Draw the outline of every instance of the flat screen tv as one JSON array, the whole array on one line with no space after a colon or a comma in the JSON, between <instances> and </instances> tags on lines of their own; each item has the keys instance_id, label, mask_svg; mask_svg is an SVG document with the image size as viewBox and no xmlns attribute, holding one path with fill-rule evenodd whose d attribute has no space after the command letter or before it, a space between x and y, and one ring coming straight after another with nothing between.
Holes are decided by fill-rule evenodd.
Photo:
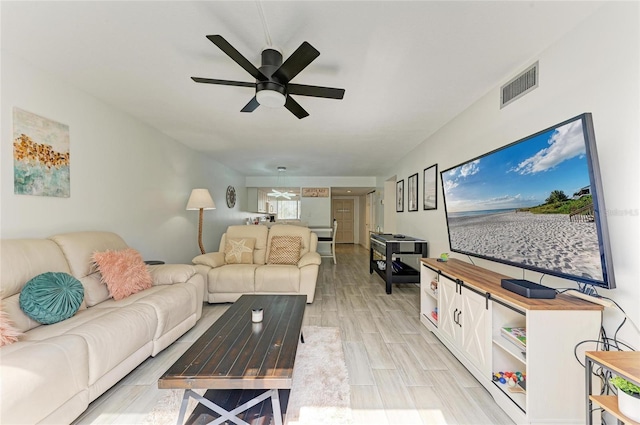
<instances>
[{"instance_id":1,"label":"flat screen tv","mask_svg":"<svg viewBox=\"0 0 640 425\"><path fill-rule=\"evenodd\" d=\"M496 150L441 172L444 201L451 251L498 262L583 283L613 289L615 285L595 139L591 114L585 113Z\"/></svg>"}]
</instances>

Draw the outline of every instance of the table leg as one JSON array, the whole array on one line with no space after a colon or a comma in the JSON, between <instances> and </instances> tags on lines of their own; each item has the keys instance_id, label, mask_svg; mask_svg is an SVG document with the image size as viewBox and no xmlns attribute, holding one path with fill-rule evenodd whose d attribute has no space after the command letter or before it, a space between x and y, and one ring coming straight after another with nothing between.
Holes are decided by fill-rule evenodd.
<instances>
[{"instance_id":1,"label":"table leg","mask_svg":"<svg viewBox=\"0 0 640 425\"><path fill-rule=\"evenodd\" d=\"M593 363L589 357L585 357L586 389L586 421L587 425L593 425L593 421L592 414L593 404L590 398L591 393L592 389L592 369Z\"/></svg>"},{"instance_id":2,"label":"table leg","mask_svg":"<svg viewBox=\"0 0 640 425\"><path fill-rule=\"evenodd\" d=\"M282 415L280 406L279 393L277 389L271 390L272 392L271 397L274 422L275 425L282 425Z\"/></svg>"},{"instance_id":3,"label":"table leg","mask_svg":"<svg viewBox=\"0 0 640 425\"><path fill-rule=\"evenodd\" d=\"M212 401L191 390L185 390L177 423L177 425L183 425L189 397L196 399L200 403L220 415L220 417L208 423L208 425L218 425L230 421L238 425L250 425L250 424L236 416L245 411L271 397L274 422L275 425L282 425L282 414L280 404L279 393L276 388L271 390L267 390L261 394L229 411L226 410Z\"/></svg>"},{"instance_id":4,"label":"table leg","mask_svg":"<svg viewBox=\"0 0 640 425\"><path fill-rule=\"evenodd\" d=\"M188 404L189 396L189 391L191 390L185 390L183 397L183 401L182 401L177 421L177 425L182 425L184 422L184 417L186 413L186 409Z\"/></svg>"}]
</instances>

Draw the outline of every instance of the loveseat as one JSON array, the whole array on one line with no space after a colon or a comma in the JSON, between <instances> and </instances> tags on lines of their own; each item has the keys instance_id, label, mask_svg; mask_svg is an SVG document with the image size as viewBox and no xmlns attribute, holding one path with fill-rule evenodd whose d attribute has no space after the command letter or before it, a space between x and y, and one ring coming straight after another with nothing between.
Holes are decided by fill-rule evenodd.
<instances>
[{"instance_id":1,"label":"loveseat","mask_svg":"<svg viewBox=\"0 0 640 425\"><path fill-rule=\"evenodd\" d=\"M243 225L229 226L226 233L222 235L218 251L198 256L193 259L196 269L205 279L206 286L205 299L210 303L234 302L243 294L303 294L307 296L307 303L313 303L321 256L317 253L317 235L307 227L277 224L269 227L262 225ZM242 256L233 257L234 250L242 252Z\"/></svg>"},{"instance_id":2,"label":"loveseat","mask_svg":"<svg viewBox=\"0 0 640 425\"><path fill-rule=\"evenodd\" d=\"M148 266L152 281L151 287L117 301L112 298L92 260L95 252L118 251L128 248L124 240L114 233L104 232L79 232L56 235L47 239L6 239L1 242L1 280L0 293L3 314L10 320L13 328L22 333L18 341L0 347L0 424L69 423L81 414L89 404L150 356L155 356L193 326L201 316L204 290L204 281L191 265L162 265ZM21 310L19 296L28 280L47 272L65 272L79 280L84 290L84 297L80 308L72 317L54 324L44 325L34 321Z\"/></svg>"}]
</instances>

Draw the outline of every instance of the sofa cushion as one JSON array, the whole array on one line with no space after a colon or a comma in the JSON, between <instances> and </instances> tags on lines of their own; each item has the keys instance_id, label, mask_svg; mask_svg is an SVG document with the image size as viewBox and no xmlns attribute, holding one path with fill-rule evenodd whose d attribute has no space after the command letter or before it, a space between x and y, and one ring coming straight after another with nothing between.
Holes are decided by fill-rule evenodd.
<instances>
[{"instance_id":1,"label":"sofa cushion","mask_svg":"<svg viewBox=\"0 0 640 425\"><path fill-rule=\"evenodd\" d=\"M72 317L79 309L84 296L84 290L82 284L74 277L66 273L56 272L48 272L39 275L31 279L22 290L19 297L20 307L30 318L43 324L53 324Z\"/></svg>"},{"instance_id":2,"label":"sofa cushion","mask_svg":"<svg viewBox=\"0 0 640 425\"><path fill-rule=\"evenodd\" d=\"M226 244L224 250L226 264L253 264L253 251L255 246L256 240L255 238L226 238Z\"/></svg>"},{"instance_id":3,"label":"sofa cushion","mask_svg":"<svg viewBox=\"0 0 640 425\"><path fill-rule=\"evenodd\" d=\"M86 232L75 232L56 235L49 238L57 244L62 251L68 263L72 275L79 279L90 274L95 272L95 266L91 258L93 253L109 250L121 250L129 247L119 235L111 232L91 231Z\"/></svg>"},{"instance_id":4,"label":"sofa cushion","mask_svg":"<svg viewBox=\"0 0 640 425\"><path fill-rule=\"evenodd\" d=\"M253 293L255 289L254 280L255 282L255 271L259 264L231 264L209 270L208 275L208 293L223 292L228 292Z\"/></svg>"},{"instance_id":5,"label":"sofa cushion","mask_svg":"<svg viewBox=\"0 0 640 425\"><path fill-rule=\"evenodd\" d=\"M257 293L299 293L300 287L300 269L295 265L281 265L266 265L257 268L255 276L255 289Z\"/></svg>"},{"instance_id":6,"label":"sofa cushion","mask_svg":"<svg viewBox=\"0 0 640 425\"><path fill-rule=\"evenodd\" d=\"M11 321L8 317L7 313L3 311L0 311L0 347L11 344L18 341L18 337L23 334L20 331L16 329Z\"/></svg>"},{"instance_id":7,"label":"sofa cushion","mask_svg":"<svg viewBox=\"0 0 640 425\"><path fill-rule=\"evenodd\" d=\"M261 225L236 225L234 226L229 226L221 241L220 250L223 251L223 247L226 246L226 238L255 238L256 242L253 254L253 264L266 264L267 238L270 231L267 226Z\"/></svg>"},{"instance_id":8,"label":"sofa cushion","mask_svg":"<svg viewBox=\"0 0 640 425\"><path fill-rule=\"evenodd\" d=\"M49 240L37 239L5 239L0 242L0 269L2 273L2 283L0 287L0 298L5 299L12 295L19 294L25 284L32 278L42 273L49 272L71 272L64 256L55 243Z\"/></svg>"},{"instance_id":9,"label":"sofa cushion","mask_svg":"<svg viewBox=\"0 0 640 425\"><path fill-rule=\"evenodd\" d=\"M270 247L269 251L268 264L281 264L296 265L300 257L301 236L275 236L270 239Z\"/></svg>"},{"instance_id":10,"label":"sofa cushion","mask_svg":"<svg viewBox=\"0 0 640 425\"><path fill-rule=\"evenodd\" d=\"M48 238L55 243L62 252L63 256L69 264L70 274L79 279L85 288L85 299L86 305L90 307L110 298L108 288L100 282L101 277L97 271L97 267L91 258L93 253L109 250L121 250L128 247L125 241L118 235L112 232L92 231L76 232L55 235ZM46 271L57 271L55 270L43 270Z\"/></svg>"},{"instance_id":11,"label":"sofa cushion","mask_svg":"<svg viewBox=\"0 0 640 425\"><path fill-rule=\"evenodd\" d=\"M29 318L19 307L19 293L27 282L32 278L44 272L70 272L66 259L58 247L53 241L40 239L5 239L0 242L0 269L2 273L2 281L0 285L0 297L3 303L2 310L6 313L18 331L25 332L35 327L41 326L41 324Z\"/></svg>"},{"instance_id":12,"label":"sofa cushion","mask_svg":"<svg viewBox=\"0 0 640 425\"><path fill-rule=\"evenodd\" d=\"M136 304L145 304L149 305L155 309L158 320L158 324L153 339L157 340L183 322L196 311L196 303L198 299L197 288L196 286L184 284L176 284L162 287L160 291L154 291L150 295L142 297Z\"/></svg>"},{"instance_id":13,"label":"sofa cushion","mask_svg":"<svg viewBox=\"0 0 640 425\"><path fill-rule=\"evenodd\" d=\"M102 276L98 271L87 276L79 278L85 290L85 296L84 301L87 307L92 307L111 298L108 287L102 282Z\"/></svg>"},{"instance_id":14,"label":"sofa cushion","mask_svg":"<svg viewBox=\"0 0 640 425\"><path fill-rule=\"evenodd\" d=\"M184 264L162 264L160 265L154 265L148 266L148 268L152 278L154 286L161 285L167 285L186 282L197 273L196 268L192 266Z\"/></svg>"},{"instance_id":15,"label":"sofa cushion","mask_svg":"<svg viewBox=\"0 0 640 425\"><path fill-rule=\"evenodd\" d=\"M105 313L69 330L66 335L79 335L86 341L89 355L89 385L92 385L143 347L147 350L146 357L151 356L153 338L157 328L158 320L154 307L136 303L126 307L110 309L87 309L91 310L100 310Z\"/></svg>"},{"instance_id":16,"label":"sofa cushion","mask_svg":"<svg viewBox=\"0 0 640 425\"><path fill-rule=\"evenodd\" d=\"M31 330L23 335L20 340L23 341L43 341L52 337L64 335L77 328L82 326L87 323L109 313L111 309L90 308L78 311L78 313L72 317L59 323L39 327Z\"/></svg>"},{"instance_id":17,"label":"sofa cushion","mask_svg":"<svg viewBox=\"0 0 640 425\"><path fill-rule=\"evenodd\" d=\"M192 259L193 264L206 266L211 267L219 267L225 265L225 256L224 252L214 252L212 253L208 253L197 256ZM225 239L224 234L222 239Z\"/></svg>"},{"instance_id":18,"label":"sofa cushion","mask_svg":"<svg viewBox=\"0 0 640 425\"><path fill-rule=\"evenodd\" d=\"M103 282L107 285L110 293L115 300L120 300L152 286L152 279L148 269L139 252L132 248L128 248L118 251L95 252L92 257L96 263L101 274Z\"/></svg>"},{"instance_id":19,"label":"sofa cushion","mask_svg":"<svg viewBox=\"0 0 640 425\"><path fill-rule=\"evenodd\" d=\"M2 397L0 397L0 408L3 424L23 424L54 423L46 418L79 395L82 401L75 412L71 411L72 418L68 418L66 424L88 407L89 401L87 388L89 356L86 343L81 337L73 335L64 335L37 342L19 342L2 348Z\"/></svg>"}]
</instances>

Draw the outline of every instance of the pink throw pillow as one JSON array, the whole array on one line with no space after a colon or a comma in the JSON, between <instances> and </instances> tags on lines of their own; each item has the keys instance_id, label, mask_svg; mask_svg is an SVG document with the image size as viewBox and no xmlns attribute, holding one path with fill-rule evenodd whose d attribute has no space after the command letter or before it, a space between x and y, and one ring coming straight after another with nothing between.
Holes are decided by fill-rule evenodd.
<instances>
[{"instance_id":1,"label":"pink throw pillow","mask_svg":"<svg viewBox=\"0 0 640 425\"><path fill-rule=\"evenodd\" d=\"M23 334L13 327L13 323L8 319L7 313L0 311L0 346L8 345L18 341L18 337Z\"/></svg>"},{"instance_id":2,"label":"pink throw pillow","mask_svg":"<svg viewBox=\"0 0 640 425\"><path fill-rule=\"evenodd\" d=\"M108 289L114 300L120 300L152 286L152 278L147 267L142 258L139 252L132 248L116 251L95 252L93 255L93 260L97 265L102 277L102 282L106 284Z\"/></svg>"}]
</instances>

